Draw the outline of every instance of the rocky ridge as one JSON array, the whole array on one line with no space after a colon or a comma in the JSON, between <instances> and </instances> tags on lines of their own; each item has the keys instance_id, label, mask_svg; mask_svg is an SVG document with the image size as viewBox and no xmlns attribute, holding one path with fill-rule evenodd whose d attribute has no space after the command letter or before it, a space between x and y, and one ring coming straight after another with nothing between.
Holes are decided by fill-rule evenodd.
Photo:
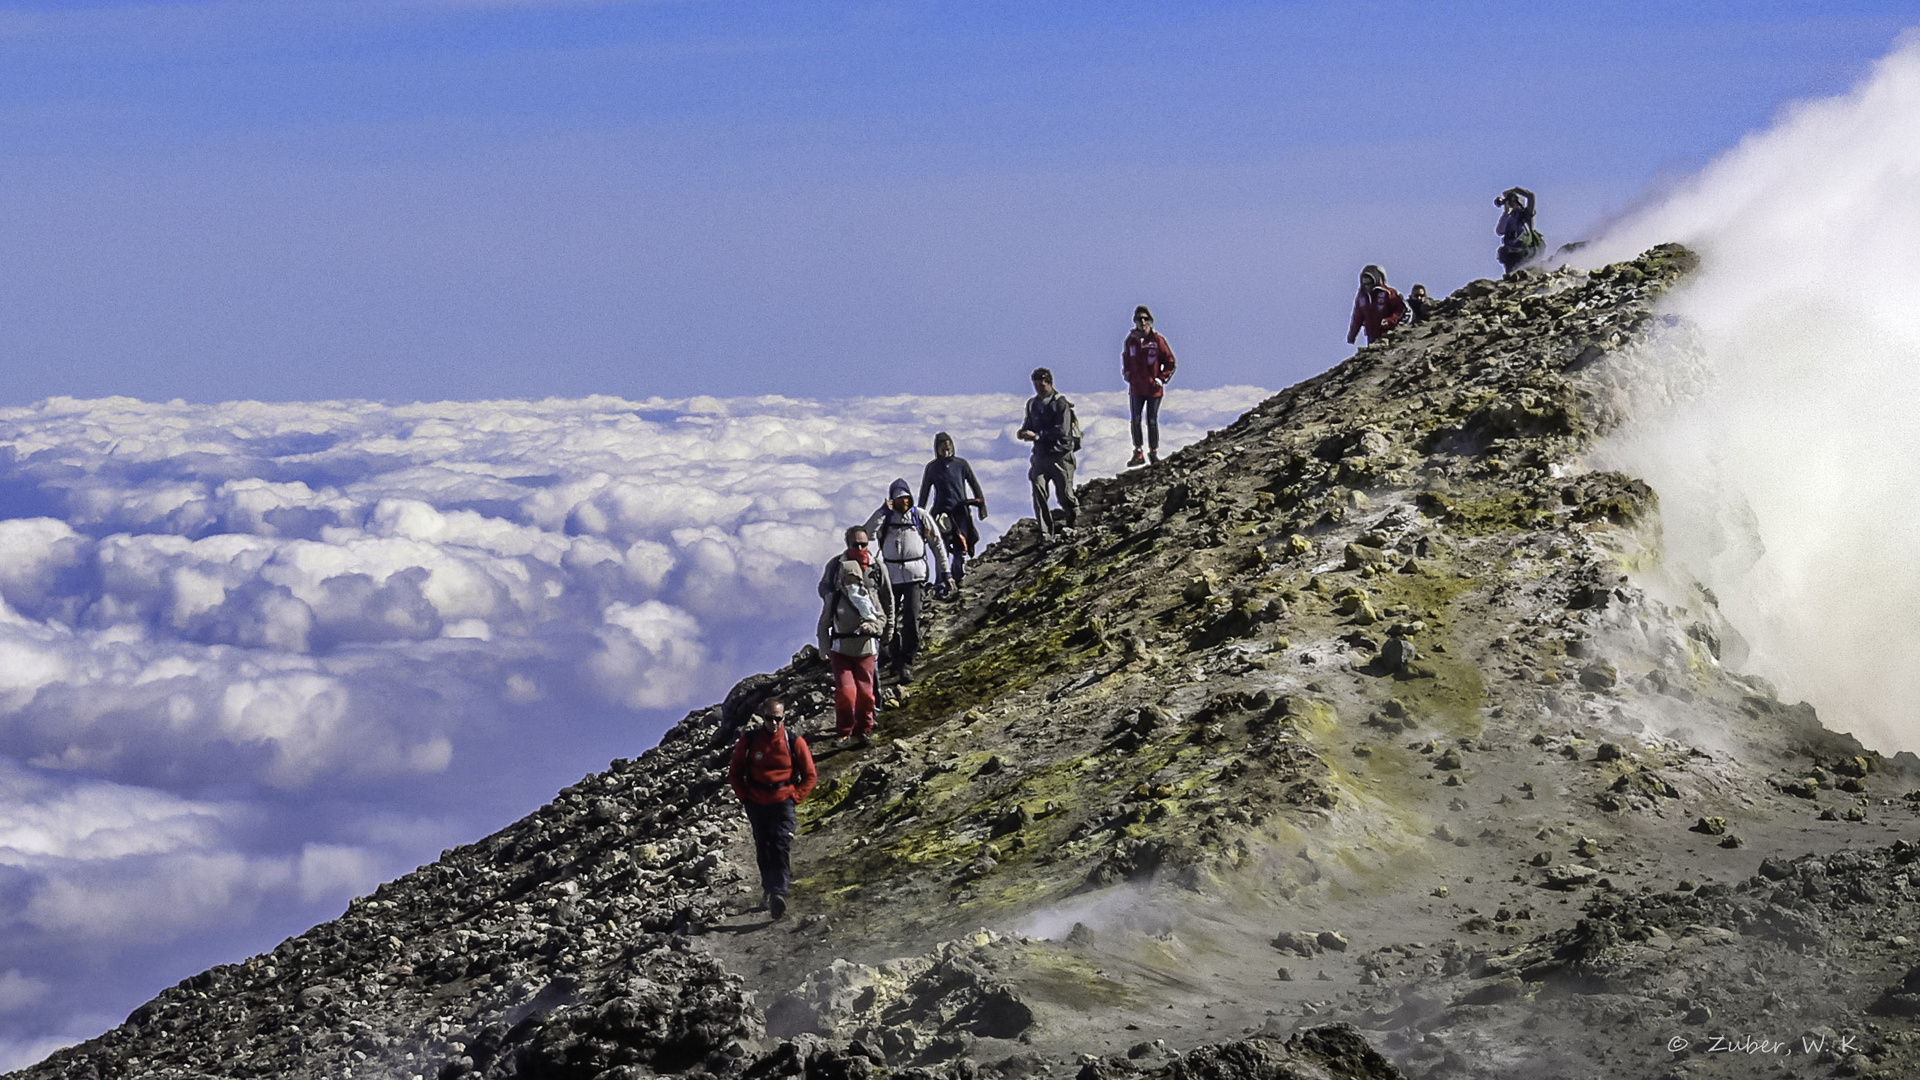
<instances>
[{"instance_id":1,"label":"rocky ridge","mask_svg":"<svg viewBox=\"0 0 1920 1080\"><path fill-rule=\"evenodd\" d=\"M1693 259L1669 246L1627 264L1472 283L1441 303L1436 316L1277 396L1160 466L1085 485L1079 532L1047 544L1021 523L976 562L965 598L938 607L918 680L890 691L873 748L820 747L821 786L802 810L792 916L777 924L756 910L752 849L723 777L728 731L766 694L782 693L810 737L832 732L824 665L810 650L681 721L653 751L581 780L532 816L354 901L345 915L254 958L185 979L99 1038L15 1075L74 1079L158 1076L633 1077L659 1073L1085 1077L1750 1075L1758 1052L1710 1050L1717 1037L1779 1041L1768 1062L1847 1075L1906 1075L1919 1057L1920 950L1897 929L1913 925L1914 762L1871 754L1741 669L1744 649L1708 594L1660 564L1657 498L1638 479L1586 466L1596 443L1629 416L1661 407L1702 375L1690 328L1655 309Z\"/></svg>"}]
</instances>

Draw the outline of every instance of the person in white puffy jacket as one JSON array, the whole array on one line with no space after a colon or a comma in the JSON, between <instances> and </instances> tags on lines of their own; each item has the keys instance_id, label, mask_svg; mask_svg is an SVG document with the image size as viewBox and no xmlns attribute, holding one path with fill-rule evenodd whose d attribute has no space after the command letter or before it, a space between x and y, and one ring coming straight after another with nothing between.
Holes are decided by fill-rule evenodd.
<instances>
[{"instance_id":1,"label":"person in white puffy jacket","mask_svg":"<svg viewBox=\"0 0 1920 1080\"><path fill-rule=\"evenodd\" d=\"M894 635L886 657L894 679L908 682L920 642L920 621L925 589L947 583L949 560L932 515L914 505L909 483L902 477L890 485L888 501L871 516L865 526L885 566L894 594Z\"/></svg>"}]
</instances>

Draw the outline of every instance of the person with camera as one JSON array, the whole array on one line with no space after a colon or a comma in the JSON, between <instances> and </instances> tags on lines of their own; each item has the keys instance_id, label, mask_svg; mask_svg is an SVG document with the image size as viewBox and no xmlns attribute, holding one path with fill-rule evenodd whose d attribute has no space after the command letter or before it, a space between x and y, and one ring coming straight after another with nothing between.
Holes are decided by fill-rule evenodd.
<instances>
[{"instance_id":1,"label":"person with camera","mask_svg":"<svg viewBox=\"0 0 1920 1080\"><path fill-rule=\"evenodd\" d=\"M1536 206L1535 194L1524 188L1516 186L1508 189L1495 199L1495 205L1503 211L1495 229L1502 241L1496 253L1505 274L1509 276L1544 249L1544 239L1534 227Z\"/></svg>"}]
</instances>

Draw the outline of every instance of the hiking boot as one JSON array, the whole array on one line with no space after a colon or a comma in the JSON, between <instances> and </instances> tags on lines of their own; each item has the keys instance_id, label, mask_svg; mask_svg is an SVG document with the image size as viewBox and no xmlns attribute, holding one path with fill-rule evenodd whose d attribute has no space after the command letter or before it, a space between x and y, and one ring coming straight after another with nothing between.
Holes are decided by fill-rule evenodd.
<instances>
[{"instance_id":1,"label":"hiking boot","mask_svg":"<svg viewBox=\"0 0 1920 1080\"><path fill-rule=\"evenodd\" d=\"M862 750L871 748L873 742L870 734L864 732L853 736L851 743L852 748Z\"/></svg>"},{"instance_id":2,"label":"hiking boot","mask_svg":"<svg viewBox=\"0 0 1920 1080\"><path fill-rule=\"evenodd\" d=\"M1157 449L1149 451L1148 459L1150 464L1158 464L1160 460Z\"/></svg>"},{"instance_id":3,"label":"hiking boot","mask_svg":"<svg viewBox=\"0 0 1920 1080\"><path fill-rule=\"evenodd\" d=\"M1146 464L1146 458L1143 452L1140 448L1136 447L1130 459L1126 465L1130 468L1140 466Z\"/></svg>"},{"instance_id":4,"label":"hiking boot","mask_svg":"<svg viewBox=\"0 0 1920 1080\"><path fill-rule=\"evenodd\" d=\"M768 909L773 920L780 920L785 914L787 907L786 897L782 894L770 893L768 897Z\"/></svg>"}]
</instances>

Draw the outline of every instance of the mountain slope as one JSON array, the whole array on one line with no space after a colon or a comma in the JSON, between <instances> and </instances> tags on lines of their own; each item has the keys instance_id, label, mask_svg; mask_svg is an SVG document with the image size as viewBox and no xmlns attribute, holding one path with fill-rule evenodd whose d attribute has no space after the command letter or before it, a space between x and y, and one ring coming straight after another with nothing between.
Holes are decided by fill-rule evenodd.
<instances>
[{"instance_id":1,"label":"mountain slope","mask_svg":"<svg viewBox=\"0 0 1920 1080\"><path fill-rule=\"evenodd\" d=\"M824 664L808 651L684 720L645 756L583 779L538 813L357 900L344 916L251 960L197 975L138 1010L122 1027L19 1076L630 1076L667 1072L840 1077L918 1068L950 1075L1396 1075L1368 1041L1413 1076L1652 1076L1753 1067L1707 1050L1715 1034L1827 1039L1823 1066L1893 1075L1913 1062L1920 959L1897 927L1911 924L1912 758L1883 761L1739 668L1742 648L1708 594L1662 569L1655 496L1634 478L1584 467L1597 439L1701 377L1689 328L1653 311L1692 257L1670 246L1614 267L1472 283L1442 303L1437 317L1280 394L1161 466L1085 485L1080 533L1044 544L1023 521L975 564L964 599L938 607L918 680L891 691L872 749L820 747L821 787L802 808L792 915L776 924L757 911L752 851L723 775L728 726L768 692L784 694L809 735L832 731Z\"/></svg>"}]
</instances>

